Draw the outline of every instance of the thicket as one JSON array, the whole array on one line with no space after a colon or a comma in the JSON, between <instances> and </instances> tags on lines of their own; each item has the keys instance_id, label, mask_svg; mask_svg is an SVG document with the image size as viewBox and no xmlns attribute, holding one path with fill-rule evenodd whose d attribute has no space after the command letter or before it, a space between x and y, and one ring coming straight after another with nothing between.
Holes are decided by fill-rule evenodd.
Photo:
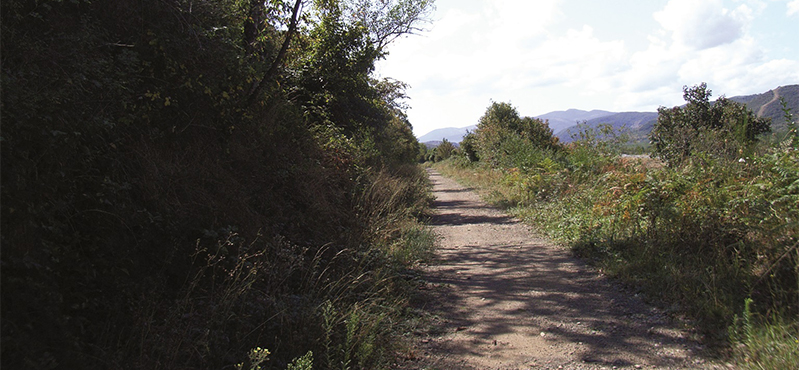
<instances>
[{"instance_id":1,"label":"thicket","mask_svg":"<svg viewBox=\"0 0 799 370\"><path fill-rule=\"evenodd\" d=\"M188 1L178 0L106 1L2 1L2 368L69 369L320 368L374 368L391 359L391 335L413 281L408 269L428 254L434 239L417 221L429 203L426 176L416 165L418 146L403 110L403 83L372 78L375 61L385 55L383 47L397 36L416 31L432 7L432 1Z\"/></svg>"},{"instance_id":2,"label":"thicket","mask_svg":"<svg viewBox=\"0 0 799 370\"><path fill-rule=\"evenodd\" d=\"M662 107L658 109L658 119L650 135L650 141L653 147L653 155L671 165L678 165L701 154L728 161L743 158L750 155L760 135L771 131L771 121L758 117L744 105L727 99L723 96L715 101L710 101L711 92L704 83L694 87L684 89L684 99L687 104L683 107L666 108Z\"/></svg>"},{"instance_id":3,"label":"thicket","mask_svg":"<svg viewBox=\"0 0 799 370\"><path fill-rule=\"evenodd\" d=\"M658 159L621 156L626 139L608 126L595 128L583 126L568 145L549 146L511 134L499 136L484 123L496 112L498 105L489 107L473 138L479 161L465 151L439 167L444 171L485 190L488 198L511 209L514 213L570 247L576 254L596 265L603 273L629 284L651 300L675 314L690 316L709 343L734 350L742 366L754 368L796 368L799 364L799 240L799 156L795 132L776 146L758 144L758 134L767 131L768 123L757 120L751 112L734 102L709 103L710 92L704 84L686 89L686 107L660 108L659 124L653 131L654 153L667 159L666 165ZM719 124L707 124L706 114L720 116ZM503 119L517 120L514 113ZM794 121L786 110L786 120Z\"/></svg>"}]
</instances>

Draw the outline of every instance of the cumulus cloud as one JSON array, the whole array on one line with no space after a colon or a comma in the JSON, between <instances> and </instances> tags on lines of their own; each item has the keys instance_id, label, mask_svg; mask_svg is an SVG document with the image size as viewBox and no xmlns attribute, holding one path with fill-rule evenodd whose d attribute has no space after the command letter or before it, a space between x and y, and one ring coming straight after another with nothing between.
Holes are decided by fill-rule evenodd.
<instances>
[{"instance_id":1,"label":"cumulus cloud","mask_svg":"<svg viewBox=\"0 0 799 370\"><path fill-rule=\"evenodd\" d=\"M752 18L752 9L744 3L732 10L725 8L722 0L709 0L705 1L687 0L670 0L663 10L655 13L654 17L667 32L671 34L674 42L692 49L706 49L733 42L743 36Z\"/></svg>"},{"instance_id":2,"label":"cumulus cloud","mask_svg":"<svg viewBox=\"0 0 799 370\"><path fill-rule=\"evenodd\" d=\"M756 93L799 80L799 59L774 57L750 28L757 26L753 19L762 15L767 7L781 7L787 3L758 0L671 0L659 10L656 5L641 6L647 13L627 14L617 13L621 18L634 16L648 19L648 38L629 38L625 22L608 24L602 15L585 14L578 20L562 11L579 12L580 7L557 0L528 1L522 0L438 0L439 12L430 32L421 36L402 39L391 45L388 60L378 65L378 73L410 83L411 109L408 113L418 135L439 127L464 127L475 123L492 100L509 102L518 108L521 115L533 115L570 108L589 109L652 111L658 107L682 104L682 86L705 82L718 94L736 95ZM613 1L610 10L622 6L623 1ZM799 8L799 0L792 0L791 4Z\"/></svg>"},{"instance_id":3,"label":"cumulus cloud","mask_svg":"<svg viewBox=\"0 0 799 370\"><path fill-rule=\"evenodd\" d=\"M787 3L787 16L791 16L799 14L799 0L793 0Z\"/></svg>"}]
</instances>

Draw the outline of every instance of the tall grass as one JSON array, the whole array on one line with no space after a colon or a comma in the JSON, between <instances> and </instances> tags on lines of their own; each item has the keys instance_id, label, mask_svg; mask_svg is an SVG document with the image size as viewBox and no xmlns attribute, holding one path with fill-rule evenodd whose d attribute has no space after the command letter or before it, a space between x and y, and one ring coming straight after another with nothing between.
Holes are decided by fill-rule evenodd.
<instances>
[{"instance_id":1,"label":"tall grass","mask_svg":"<svg viewBox=\"0 0 799 370\"><path fill-rule=\"evenodd\" d=\"M563 156L541 152L538 161L524 169L515 167L492 167L460 158L436 165L441 171L480 188L484 195L568 246L579 256L594 264L606 274L638 288L645 296L674 313L691 317L710 343L722 349L729 343L728 328L736 324L735 317L745 311L744 302L753 301L748 307L749 336L732 338L738 358L743 362L764 364L762 368L773 368L769 361L783 361L786 351L795 353L785 361L795 361L799 296L799 223L799 153L786 145L762 149L760 154L734 162L707 156L697 156L683 166L667 167L648 158L626 158L587 141L579 141L565 149ZM548 163L560 163L555 168Z\"/></svg>"}]
</instances>

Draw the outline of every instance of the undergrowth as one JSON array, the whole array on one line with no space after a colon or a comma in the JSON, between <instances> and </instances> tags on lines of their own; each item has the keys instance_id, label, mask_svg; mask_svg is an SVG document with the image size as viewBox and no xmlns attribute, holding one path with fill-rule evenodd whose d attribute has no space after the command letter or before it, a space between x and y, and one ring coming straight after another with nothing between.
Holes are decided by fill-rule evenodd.
<instances>
[{"instance_id":1,"label":"undergrowth","mask_svg":"<svg viewBox=\"0 0 799 370\"><path fill-rule=\"evenodd\" d=\"M539 150L538 159L524 168L492 165L460 155L434 165L443 173L478 189L487 200L506 209L572 249L575 254L593 264L604 273L636 288L652 302L672 313L691 317L709 345L723 352L730 348L738 361L748 368L776 369L796 367L799 306L799 159L799 152L787 142L772 148L761 146L748 157L733 161L710 154L697 153L682 165L668 166L655 159L625 157L611 147L595 144L600 129L583 127L583 138L562 147L561 151Z\"/></svg>"},{"instance_id":2,"label":"undergrowth","mask_svg":"<svg viewBox=\"0 0 799 370\"><path fill-rule=\"evenodd\" d=\"M384 55L366 28L353 22L343 2L120 0L94 1L0 1L2 36L2 185L1 189L2 369L357 369L386 367L394 354L394 331L415 283L412 270L430 254L434 239L422 223L430 195L425 174L416 164L418 145L403 109L404 83L388 79L379 82L373 75L375 61ZM382 5L373 21L386 22L389 10L397 30L409 29L430 11L431 1Z\"/></svg>"}]
</instances>

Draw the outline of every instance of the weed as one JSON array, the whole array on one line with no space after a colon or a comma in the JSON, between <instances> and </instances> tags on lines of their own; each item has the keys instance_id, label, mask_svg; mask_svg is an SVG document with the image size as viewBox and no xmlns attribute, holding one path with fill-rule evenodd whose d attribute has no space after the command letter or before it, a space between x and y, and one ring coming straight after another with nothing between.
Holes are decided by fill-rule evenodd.
<instances>
[{"instance_id":1,"label":"weed","mask_svg":"<svg viewBox=\"0 0 799 370\"><path fill-rule=\"evenodd\" d=\"M456 159L435 164L440 171L478 189L484 197L536 226L548 235L570 247L575 254L598 266L607 274L639 288L653 301L694 318L711 345L724 347L728 342L727 328L733 324L735 313L744 310L742 303L749 296L759 302L756 314L753 307L746 308L746 337L737 336L733 339L746 342L738 354L765 364L793 364L795 357L783 354L787 350L796 351L796 318L799 311L799 229L796 222L799 217L799 162L796 151L784 144L759 152L753 149L746 160L740 161L698 151L679 165L668 167L654 163L652 159L634 161L619 156L622 139L616 144L597 139L599 133L586 128L578 141L556 155L540 150L536 155L524 151L510 152L504 162L464 162ZM762 315L769 320L754 320L755 315ZM528 169L517 167L516 163L526 163Z\"/></svg>"},{"instance_id":2,"label":"weed","mask_svg":"<svg viewBox=\"0 0 799 370\"><path fill-rule=\"evenodd\" d=\"M736 343L735 352L740 366L745 369L759 370L768 369L792 369L799 368L799 327L796 322L790 323L778 318L774 318L765 322L752 311L753 299L746 298L742 317L735 316L734 324L730 328L730 338Z\"/></svg>"}]
</instances>

